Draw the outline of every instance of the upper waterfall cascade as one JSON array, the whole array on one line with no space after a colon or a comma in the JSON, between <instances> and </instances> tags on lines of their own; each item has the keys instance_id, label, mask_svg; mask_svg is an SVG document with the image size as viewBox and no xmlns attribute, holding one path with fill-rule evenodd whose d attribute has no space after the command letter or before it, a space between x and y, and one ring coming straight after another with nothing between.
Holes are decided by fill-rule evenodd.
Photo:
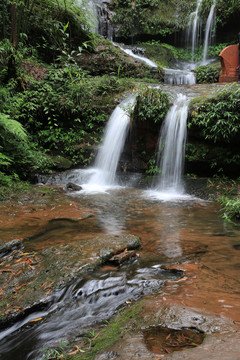
<instances>
[{"instance_id":1,"label":"upper waterfall cascade","mask_svg":"<svg viewBox=\"0 0 240 360\"><path fill-rule=\"evenodd\" d=\"M192 62L194 62L195 54L198 47L203 42L203 53L201 63L205 64L207 60L207 56L208 48L211 42L213 35L213 27L214 23L215 15L216 0L213 0L208 16L204 30L203 28L203 21L200 16L200 11L202 3L202 0L197 0L196 10L190 14L190 19L188 28L186 36L186 45L187 47L191 46L192 56ZM201 35L204 31L204 37Z\"/></svg>"},{"instance_id":2,"label":"upper waterfall cascade","mask_svg":"<svg viewBox=\"0 0 240 360\"><path fill-rule=\"evenodd\" d=\"M203 58L202 60L204 64L207 60L207 54L210 41L213 35L213 27L215 15L215 12L216 0L213 0L213 3L210 9L210 10L206 24L205 35L204 44Z\"/></svg>"}]
</instances>

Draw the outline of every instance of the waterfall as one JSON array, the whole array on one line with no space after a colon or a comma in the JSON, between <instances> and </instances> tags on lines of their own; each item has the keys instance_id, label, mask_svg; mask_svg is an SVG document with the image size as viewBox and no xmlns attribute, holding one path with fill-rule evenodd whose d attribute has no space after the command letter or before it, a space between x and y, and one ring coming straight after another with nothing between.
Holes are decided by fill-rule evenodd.
<instances>
[{"instance_id":1,"label":"waterfall","mask_svg":"<svg viewBox=\"0 0 240 360\"><path fill-rule=\"evenodd\" d=\"M187 37L188 41L190 37L191 41L192 53L192 62L194 62L194 58L195 50L198 44L199 35L201 31L200 30L200 24L199 11L202 1L203 0L197 0L197 4L196 9L190 16L190 25L188 29Z\"/></svg>"},{"instance_id":2,"label":"waterfall","mask_svg":"<svg viewBox=\"0 0 240 360\"><path fill-rule=\"evenodd\" d=\"M181 70L179 69L171 69L165 68L164 71L164 83L175 85L173 84L181 85L183 84L187 85L187 84L191 85L196 83L196 80L194 72L191 71L186 69Z\"/></svg>"},{"instance_id":3,"label":"waterfall","mask_svg":"<svg viewBox=\"0 0 240 360\"><path fill-rule=\"evenodd\" d=\"M160 162L160 173L156 190L161 191L159 192L183 193L182 175L183 169L187 129L188 103L189 102L186 96L179 93L175 102L168 112L163 124L161 131L159 143L159 157L158 162Z\"/></svg>"},{"instance_id":4,"label":"waterfall","mask_svg":"<svg viewBox=\"0 0 240 360\"><path fill-rule=\"evenodd\" d=\"M213 3L210 9L210 10L207 21L206 26L205 33L204 46L203 57L202 61L205 62L206 62L207 58L207 53L210 40L212 35L212 31L214 20L214 12L216 4L216 0L213 0Z\"/></svg>"},{"instance_id":5,"label":"waterfall","mask_svg":"<svg viewBox=\"0 0 240 360\"><path fill-rule=\"evenodd\" d=\"M120 156L122 152L130 125L130 116L128 113L129 107L131 107L135 101L135 97L132 95L125 100L119 105L115 109L110 117L106 127L102 144L98 152L95 162L92 176L90 178L87 185L90 185L91 188L102 186L111 186L115 184L115 180L116 172Z\"/></svg>"},{"instance_id":6,"label":"waterfall","mask_svg":"<svg viewBox=\"0 0 240 360\"><path fill-rule=\"evenodd\" d=\"M153 61L142 55L137 54L130 49L123 46L123 45L116 43L112 43L116 46L117 46L127 54L132 57L141 62L144 63L151 68L153 68L157 69L158 65Z\"/></svg>"}]
</instances>

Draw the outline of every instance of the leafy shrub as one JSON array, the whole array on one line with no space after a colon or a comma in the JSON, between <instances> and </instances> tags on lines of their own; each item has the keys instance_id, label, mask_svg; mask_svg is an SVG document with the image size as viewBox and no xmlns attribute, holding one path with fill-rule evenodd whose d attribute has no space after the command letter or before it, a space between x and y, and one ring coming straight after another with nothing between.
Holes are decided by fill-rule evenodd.
<instances>
[{"instance_id":1,"label":"leafy shrub","mask_svg":"<svg viewBox=\"0 0 240 360\"><path fill-rule=\"evenodd\" d=\"M220 63L216 65L202 65L196 68L194 71L196 74L196 79L197 83L213 83L218 82L219 77L221 69Z\"/></svg>"},{"instance_id":2,"label":"leafy shrub","mask_svg":"<svg viewBox=\"0 0 240 360\"><path fill-rule=\"evenodd\" d=\"M240 218L240 198L235 199L231 199L227 197L223 196L218 200L222 207L223 214L223 218L228 221L234 220L235 219L239 220Z\"/></svg>"},{"instance_id":3,"label":"leafy shrub","mask_svg":"<svg viewBox=\"0 0 240 360\"><path fill-rule=\"evenodd\" d=\"M214 45L210 45L208 49L208 56L211 57L215 57L217 58L222 50L226 47L228 46L236 43L234 40L233 42L223 43L219 43Z\"/></svg>"},{"instance_id":4,"label":"leafy shrub","mask_svg":"<svg viewBox=\"0 0 240 360\"><path fill-rule=\"evenodd\" d=\"M155 123L163 121L166 115L170 105L169 99L167 94L161 90L156 88L152 88L144 86L140 88L137 92L136 103L133 113L133 118L137 120L144 121L151 121Z\"/></svg>"},{"instance_id":5,"label":"leafy shrub","mask_svg":"<svg viewBox=\"0 0 240 360\"><path fill-rule=\"evenodd\" d=\"M236 140L240 130L240 87L236 84L230 84L217 91L217 94L209 98L203 98L192 101L190 110L191 114L191 119L188 125L190 127L193 125L201 130L201 135L208 141L228 143L231 141Z\"/></svg>"},{"instance_id":6,"label":"leafy shrub","mask_svg":"<svg viewBox=\"0 0 240 360\"><path fill-rule=\"evenodd\" d=\"M99 141L108 116L116 105L115 99L122 93L134 85L133 79L121 79L115 76L87 77L84 71L72 61L63 61L62 63L45 69L45 74L38 82L29 76L25 82L26 74L21 75L25 85L25 91L21 92L17 91L13 81L11 86L0 88L0 96L4 101L0 106L0 111L9 115L12 119L21 123L30 135L32 144L32 152L37 146L51 152L54 155L59 154L69 157L74 165L80 164L87 165L91 159L91 147ZM47 171L52 162L44 156L40 152L39 156L34 156L40 161L35 161L33 165L33 170ZM31 64L38 72L38 65Z\"/></svg>"}]
</instances>

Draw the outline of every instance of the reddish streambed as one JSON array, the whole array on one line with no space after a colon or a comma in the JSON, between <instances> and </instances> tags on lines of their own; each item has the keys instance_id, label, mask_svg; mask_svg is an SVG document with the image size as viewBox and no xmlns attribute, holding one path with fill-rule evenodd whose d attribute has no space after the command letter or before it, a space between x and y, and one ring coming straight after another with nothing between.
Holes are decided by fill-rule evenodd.
<instances>
[{"instance_id":1,"label":"reddish streambed","mask_svg":"<svg viewBox=\"0 0 240 360\"><path fill-rule=\"evenodd\" d=\"M198 199L164 202L152 199L142 190L124 188L104 194L87 195L81 193L70 195L57 191L50 195L38 196L34 199L29 199L19 204L10 203L0 206L0 238L3 243L14 238L22 238L25 251L40 251L51 246L59 244L69 244L77 240L86 239L105 234L115 235L128 234L138 235L141 239L142 244L138 258L139 268L149 268L158 265L166 269L179 269L184 271L184 278L166 280L165 285L156 291L152 291L150 295L143 294L145 314L145 318L164 307L170 309L175 306L185 309L190 308L197 309L201 312L215 315L219 318L233 321L237 329L240 322L239 304L240 300L239 282L240 277L239 254L240 233L237 229L225 224L220 218L218 206L213 202L209 202ZM143 355L146 359L157 359L156 355ZM122 359L127 359L127 355L122 354ZM231 355L229 359L239 359ZM128 351L132 351L130 345ZM166 354L162 356L171 356Z\"/></svg>"}]
</instances>

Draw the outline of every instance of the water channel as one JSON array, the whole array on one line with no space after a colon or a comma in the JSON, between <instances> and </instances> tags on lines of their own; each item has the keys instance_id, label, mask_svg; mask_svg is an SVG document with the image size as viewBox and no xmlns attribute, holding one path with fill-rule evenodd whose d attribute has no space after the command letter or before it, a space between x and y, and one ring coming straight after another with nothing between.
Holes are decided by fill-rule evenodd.
<instances>
[{"instance_id":1,"label":"water channel","mask_svg":"<svg viewBox=\"0 0 240 360\"><path fill-rule=\"evenodd\" d=\"M203 307L210 311L224 313L228 316L236 318L238 295L237 285L239 277L239 253L240 235L239 231L228 228L219 217L219 210L215 203L201 199L197 195L198 185L186 196L176 200L164 201L149 195L149 191L143 188L123 186L103 193L86 194L79 192L72 195L63 195L76 203L82 210L91 208L96 211L96 215L87 220L85 225L79 221L73 222L65 213L65 219L60 219L55 231L42 233L38 237L38 221L35 230L33 225L30 231L34 236L31 242L25 244L26 250L38 250L60 242L69 243L74 238L80 240L86 237L102 234L132 234L140 236L142 244L136 260L116 271L109 270L92 273L56 293L52 305L40 312L32 314L21 322L0 333L1 339L0 352L5 360L20 359L40 359L38 352L41 348L55 345L59 341L83 332L88 328L110 318L116 309L127 301L136 301L141 297L156 293L162 297L175 296L184 298L189 305ZM184 266L191 264L200 264L217 274L218 282L208 275L201 285L199 293L190 289L194 281L190 278L187 285L179 281L182 273L165 270L170 266L179 267L180 263ZM23 237L30 229L22 221L20 227L16 221L14 230ZM30 319L43 318L39 324L29 323ZM2 228L1 235L6 235L6 229ZM170 279L171 283L165 288L166 281ZM50 225L45 222L45 228Z\"/></svg>"}]
</instances>

